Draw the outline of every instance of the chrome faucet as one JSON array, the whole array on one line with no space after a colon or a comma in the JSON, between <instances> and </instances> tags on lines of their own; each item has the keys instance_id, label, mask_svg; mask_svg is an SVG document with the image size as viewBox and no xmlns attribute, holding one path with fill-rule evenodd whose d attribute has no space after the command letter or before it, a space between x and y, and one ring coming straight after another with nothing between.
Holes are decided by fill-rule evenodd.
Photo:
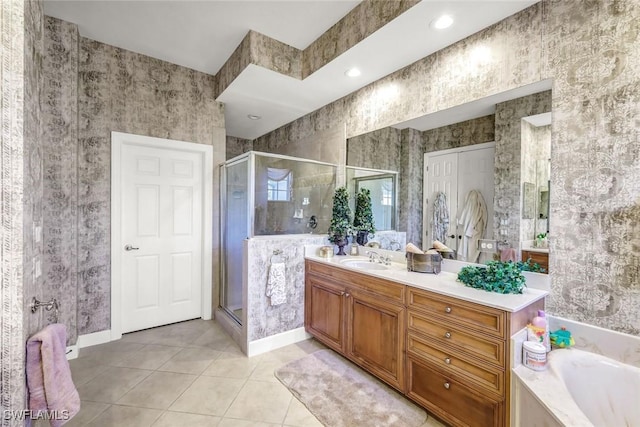
<instances>
[{"instance_id":1,"label":"chrome faucet","mask_svg":"<svg viewBox=\"0 0 640 427\"><path fill-rule=\"evenodd\" d=\"M390 265L391 261L391 257L386 257L374 251L366 251L365 254L369 255L369 261L373 263L376 259L380 264Z\"/></svg>"}]
</instances>

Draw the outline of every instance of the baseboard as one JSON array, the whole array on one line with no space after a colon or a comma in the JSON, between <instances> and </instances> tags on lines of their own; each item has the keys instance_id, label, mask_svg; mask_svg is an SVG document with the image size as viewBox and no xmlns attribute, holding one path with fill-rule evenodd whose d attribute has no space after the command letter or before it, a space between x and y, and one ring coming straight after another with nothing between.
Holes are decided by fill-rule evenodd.
<instances>
[{"instance_id":1,"label":"baseboard","mask_svg":"<svg viewBox=\"0 0 640 427\"><path fill-rule=\"evenodd\" d=\"M67 346L66 349L66 356L67 360L77 359L79 350L77 343L76 345Z\"/></svg>"},{"instance_id":2,"label":"baseboard","mask_svg":"<svg viewBox=\"0 0 640 427\"><path fill-rule=\"evenodd\" d=\"M310 334L306 333L304 326L296 329L288 331L264 338L248 343L247 357L255 356L264 353L311 338Z\"/></svg>"},{"instance_id":3,"label":"baseboard","mask_svg":"<svg viewBox=\"0 0 640 427\"><path fill-rule=\"evenodd\" d=\"M107 330L79 336L78 337L76 345L79 349L105 343L112 341L111 336L111 330Z\"/></svg>"}]
</instances>

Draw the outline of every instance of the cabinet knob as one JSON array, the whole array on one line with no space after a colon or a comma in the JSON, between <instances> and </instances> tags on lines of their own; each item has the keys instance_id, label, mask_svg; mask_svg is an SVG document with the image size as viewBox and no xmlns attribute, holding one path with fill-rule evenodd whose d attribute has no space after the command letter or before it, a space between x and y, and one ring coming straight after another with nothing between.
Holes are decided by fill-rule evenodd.
<instances>
[{"instance_id":1,"label":"cabinet knob","mask_svg":"<svg viewBox=\"0 0 640 427\"><path fill-rule=\"evenodd\" d=\"M450 332L446 332L444 335L444 337L448 339L451 338L451 334Z\"/></svg>"},{"instance_id":2,"label":"cabinet knob","mask_svg":"<svg viewBox=\"0 0 640 427\"><path fill-rule=\"evenodd\" d=\"M451 313L452 310L451 307L446 307L445 310L446 313Z\"/></svg>"},{"instance_id":3,"label":"cabinet knob","mask_svg":"<svg viewBox=\"0 0 640 427\"><path fill-rule=\"evenodd\" d=\"M449 382L445 382L444 384L444 388L446 389L450 389L450 384Z\"/></svg>"},{"instance_id":4,"label":"cabinet knob","mask_svg":"<svg viewBox=\"0 0 640 427\"><path fill-rule=\"evenodd\" d=\"M345 293L345 297L350 297L350 295L347 291L347 293Z\"/></svg>"},{"instance_id":5,"label":"cabinet knob","mask_svg":"<svg viewBox=\"0 0 640 427\"><path fill-rule=\"evenodd\" d=\"M444 362L447 364L451 364L451 359L448 357L444 359Z\"/></svg>"}]
</instances>

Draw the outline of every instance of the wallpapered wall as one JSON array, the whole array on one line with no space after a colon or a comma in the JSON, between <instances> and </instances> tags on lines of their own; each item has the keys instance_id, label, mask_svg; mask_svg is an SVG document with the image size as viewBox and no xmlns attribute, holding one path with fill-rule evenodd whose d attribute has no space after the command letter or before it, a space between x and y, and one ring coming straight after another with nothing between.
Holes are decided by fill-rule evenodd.
<instances>
[{"instance_id":1,"label":"wallpapered wall","mask_svg":"<svg viewBox=\"0 0 640 427\"><path fill-rule=\"evenodd\" d=\"M251 140L229 136L227 134L226 139L226 160L231 159L246 152L253 150L253 141Z\"/></svg>"},{"instance_id":2,"label":"wallpapered wall","mask_svg":"<svg viewBox=\"0 0 640 427\"><path fill-rule=\"evenodd\" d=\"M495 174L494 178L495 186L494 213L494 238L498 240L507 240L513 247L517 247L520 240L522 219L522 159L522 118L551 111L552 91L546 91L535 94L496 104L495 123ZM508 224L502 224L502 220L506 220ZM506 230L507 234L501 234L502 230Z\"/></svg>"},{"instance_id":3,"label":"wallpapered wall","mask_svg":"<svg viewBox=\"0 0 640 427\"><path fill-rule=\"evenodd\" d=\"M276 137L287 142L339 121L346 121L347 137L358 135L414 118L546 79L553 79L553 92L551 220L551 275L553 291L547 302L551 313L619 331L640 334L640 278L640 207L637 201L640 197L638 126L634 119L640 103L638 79L640 50L636 48L640 32L640 4L634 0L565 2L561 0L546 0L402 69L261 138ZM470 63L469 53L481 46L492 53L487 62Z\"/></svg>"},{"instance_id":4,"label":"wallpapered wall","mask_svg":"<svg viewBox=\"0 0 640 427\"><path fill-rule=\"evenodd\" d=\"M44 65L47 101L43 107L45 119L44 135L47 142L44 185L49 191L43 206L48 216L44 225L45 264L48 294L61 298L61 315L70 332L70 343L75 342L75 336L110 329L110 147L111 131L117 131L214 145L214 165L225 161L223 106L213 99L213 76L77 36L77 25L46 17L47 47Z\"/></svg>"},{"instance_id":5,"label":"wallpapered wall","mask_svg":"<svg viewBox=\"0 0 640 427\"><path fill-rule=\"evenodd\" d=\"M0 157L2 168L0 183L2 206L1 214L2 274L0 279L0 400L2 409L22 409L25 405L24 344L27 337L41 326L43 318L42 313L33 314L25 308L27 304L25 292L41 292L43 279L33 277L33 261L41 259L43 245L34 238L33 224L42 222L42 162L40 116L39 105L41 101L42 87L41 65L43 45L42 16L42 3L18 0L8 0L0 3L0 41L2 48L0 52L0 92L2 96L0 115ZM22 421L2 416L1 426L22 426Z\"/></svg>"}]
</instances>

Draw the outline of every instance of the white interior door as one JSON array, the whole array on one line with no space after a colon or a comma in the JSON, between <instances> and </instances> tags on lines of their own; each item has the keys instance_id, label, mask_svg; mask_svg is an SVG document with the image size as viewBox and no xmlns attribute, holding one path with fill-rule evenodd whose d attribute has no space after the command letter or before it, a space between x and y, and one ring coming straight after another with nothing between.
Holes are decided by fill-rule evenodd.
<instances>
[{"instance_id":1,"label":"white interior door","mask_svg":"<svg viewBox=\"0 0 640 427\"><path fill-rule=\"evenodd\" d=\"M494 211L493 207L495 187L494 180L495 147L493 145L488 147L474 150L463 151L459 153L458 162L458 205L461 210L467 194L472 190L477 190L482 193L487 209L487 226L484 234L484 238L493 239L493 215Z\"/></svg>"},{"instance_id":2,"label":"white interior door","mask_svg":"<svg viewBox=\"0 0 640 427\"><path fill-rule=\"evenodd\" d=\"M433 241L433 203L438 192L444 192L446 196L449 213L450 222L446 242L442 242L453 250L457 250L456 225L456 221L458 197L458 165L457 160L458 154L454 152L446 154L437 154L431 153L425 154L424 193L424 202L423 211L425 214L423 224L428 225L424 227L423 245L423 249L430 248Z\"/></svg>"},{"instance_id":3,"label":"white interior door","mask_svg":"<svg viewBox=\"0 0 640 427\"><path fill-rule=\"evenodd\" d=\"M116 238L120 246L113 245L114 267L113 273L121 291L120 332L124 333L194 318L207 317L203 305L203 294L208 295L204 290L211 287L210 264L205 257L212 255L206 251L208 239L204 237L211 232L206 216L205 193L211 190L205 179L210 163L205 152L188 150L190 143L180 142L180 147L170 143L154 146L136 143L136 138L129 140L125 139L119 148L119 171L114 168L113 173L119 173L119 195L112 195L114 200L119 197L119 212L114 212L120 217L113 224L119 228ZM156 138L130 136L152 140Z\"/></svg>"},{"instance_id":4,"label":"white interior door","mask_svg":"<svg viewBox=\"0 0 640 427\"><path fill-rule=\"evenodd\" d=\"M447 150L425 154L425 171L424 175L425 203L423 210L425 214L423 224L425 224L424 231L423 249L429 248L433 239L433 203L436 193L440 191L446 193L450 220L447 240L444 244L457 251L462 233L459 229L459 212L463 209L466 196L472 190L479 190L483 195L487 208L488 218L487 227L483 237L493 239L493 206L495 186L494 181L495 143L487 143L480 145ZM481 255L480 262L491 258Z\"/></svg>"}]
</instances>

